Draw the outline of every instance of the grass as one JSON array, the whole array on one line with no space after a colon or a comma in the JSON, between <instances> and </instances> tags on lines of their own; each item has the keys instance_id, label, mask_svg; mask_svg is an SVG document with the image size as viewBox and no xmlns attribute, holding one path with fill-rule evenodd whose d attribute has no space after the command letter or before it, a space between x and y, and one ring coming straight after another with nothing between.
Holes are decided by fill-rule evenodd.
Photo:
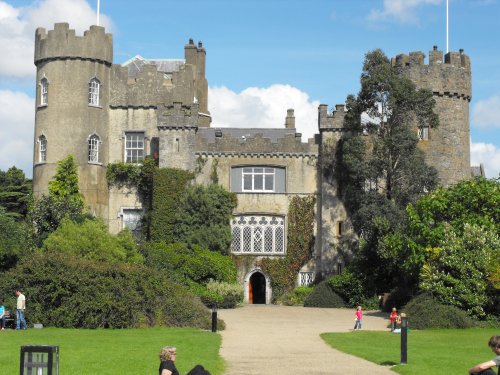
<instances>
[{"instance_id":1,"label":"grass","mask_svg":"<svg viewBox=\"0 0 500 375\"><path fill-rule=\"evenodd\" d=\"M495 355L489 348L487 343L490 337L498 334L498 329L473 329L461 329L412 331L408 333L408 363L400 366L400 335L389 332L362 331L345 333L325 333L320 336L331 346L343 352L351 354L381 365L392 366L392 370L402 375L420 375L465 374L469 368L478 363L492 359Z\"/></svg>"},{"instance_id":2,"label":"grass","mask_svg":"<svg viewBox=\"0 0 500 375\"><path fill-rule=\"evenodd\" d=\"M161 348L168 345L177 347L178 358L175 363L181 374L185 374L197 364L201 364L214 375L222 374L225 366L223 360L218 354L221 342L220 334L192 329L174 328L158 328L111 330L98 329L94 330L74 329L44 328L21 331L9 330L0 331L0 361L3 374L19 374L20 349L22 345L42 344L59 346L59 366L61 374L84 375L127 375L154 374L158 372L159 362L158 354Z\"/></svg>"}]
</instances>

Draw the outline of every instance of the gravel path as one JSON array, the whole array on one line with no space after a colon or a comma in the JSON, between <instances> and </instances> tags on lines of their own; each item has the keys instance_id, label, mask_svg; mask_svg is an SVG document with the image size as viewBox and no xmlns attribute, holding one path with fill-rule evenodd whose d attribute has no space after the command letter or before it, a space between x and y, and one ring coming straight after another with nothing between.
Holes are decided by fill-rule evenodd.
<instances>
[{"instance_id":1,"label":"gravel path","mask_svg":"<svg viewBox=\"0 0 500 375\"><path fill-rule=\"evenodd\" d=\"M359 358L342 353L329 347L318 335L324 332L346 332L353 329L354 321L354 309L333 309L311 308L265 305L247 305L240 308L228 310L219 310L219 317L226 322L226 329L221 331L222 339L221 356L227 361L227 370L225 375L265 375L306 374L310 375L343 374L378 374L395 375L386 367L380 366ZM385 314L364 312L363 330L385 330L387 325Z\"/></svg>"}]
</instances>

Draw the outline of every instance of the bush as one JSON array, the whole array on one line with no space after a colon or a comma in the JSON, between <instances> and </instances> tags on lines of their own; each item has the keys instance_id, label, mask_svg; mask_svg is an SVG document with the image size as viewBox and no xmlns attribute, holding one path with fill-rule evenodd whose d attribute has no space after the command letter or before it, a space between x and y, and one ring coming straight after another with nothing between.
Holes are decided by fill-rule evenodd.
<instances>
[{"instance_id":1,"label":"bush","mask_svg":"<svg viewBox=\"0 0 500 375\"><path fill-rule=\"evenodd\" d=\"M285 293L276 301L280 304L290 306L299 305L303 305L306 300L315 288L311 287L301 286L294 289L290 292Z\"/></svg>"},{"instance_id":2,"label":"bush","mask_svg":"<svg viewBox=\"0 0 500 375\"><path fill-rule=\"evenodd\" d=\"M190 248L185 244L182 243L166 244L162 242L157 242L143 248L144 253L147 265L158 270L165 271L177 280L189 280L200 284L205 285L211 280L221 281L229 283L236 283L236 269L234 264L230 258L219 253L210 251L195 245Z\"/></svg>"},{"instance_id":3,"label":"bush","mask_svg":"<svg viewBox=\"0 0 500 375\"><path fill-rule=\"evenodd\" d=\"M327 281L323 281L316 286L312 292L307 298L304 302L304 307L314 307L337 308L346 306L345 301L336 293L332 290Z\"/></svg>"},{"instance_id":4,"label":"bush","mask_svg":"<svg viewBox=\"0 0 500 375\"><path fill-rule=\"evenodd\" d=\"M15 306L14 290L19 287L27 297L27 319L33 323L41 323L47 326L70 328L123 328L147 326L164 326L210 328L210 315L199 299L182 286L172 281L163 273L138 265L92 261L74 257L66 254L46 253L38 253L32 257L23 259L15 268L0 275L0 295L11 297L5 301L7 306Z\"/></svg>"},{"instance_id":5,"label":"bush","mask_svg":"<svg viewBox=\"0 0 500 375\"><path fill-rule=\"evenodd\" d=\"M343 298L346 302L348 306L352 307L360 305L364 305L366 299L364 295L364 289L360 277L356 275L348 270L347 270L341 274L336 275L328 279L328 284L332 290Z\"/></svg>"},{"instance_id":6,"label":"bush","mask_svg":"<svg viewBox=\"0 0 500 375\"><path fill-rule=\"evenodd\" d=\"M430 294L424 293L414 298L405 306L404 311L407 315L409 320L409 327L417 329L442 328L470 328L476 326L476 323L469 317L465 311L461 310L454 306L444 305L437 300Z\"/></svg>"},{"instance_id":7,"label":"bush","mask_svg":"<svg viewBox=\"0 0 500 375\"><path fill-rule=\"evenodd\" d=\"M206 306L210 307L215 305L220 308L226 309L231 308L235 308L239 304L243 302L244 293L241 285L237 284L216 281L211 279L206 286L205 291L200 297L202 301Z\"/></svg>"}]
</instances>

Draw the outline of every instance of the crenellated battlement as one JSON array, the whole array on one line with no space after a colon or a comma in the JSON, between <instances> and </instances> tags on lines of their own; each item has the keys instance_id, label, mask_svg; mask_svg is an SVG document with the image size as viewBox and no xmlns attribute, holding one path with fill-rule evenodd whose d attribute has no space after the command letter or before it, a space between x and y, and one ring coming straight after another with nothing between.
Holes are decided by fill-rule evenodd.
<instances>
[{"instance_id":1,"label":"crenellated battlement","mask_svg":"<svg viewBox=\"0 0 500 375\"><path fill-rule=\"evenodd\" d=\"M328 113L328 106L325 104L320 104L318 108L318 127L320 131L343 131L344 127L344 117L347 112L344 104L339 104L335 105L335 109Z\"/></svg>"},{"instance_id":2,"label":"crenellated battlement","mask_svg":"<svg viewBox=\"0 0 500 375\"><path fill-rule=\"evenodd\" d=\"M48 60L63 60L67 59L80 60L88 60L101 62L111 66L113 59L113 50L112 35L105 32L105 28L100 26L91 26L89 30L85 31L83 36L75 36L75 29L70 29L68 23L56 23L53 30L46 31L44 28L37 28L35 35L35 48L34 61L36 65Z\"/></svg>"},{"instance_id":3,"label":"crenellated battlement","mask_svg":"<svg viewBox=\"0 0 500 375\"><path fill-rule=\"evenodd\" d=\"M428 89L438 96L444 96L464 99L470 102L471 96L471 69L470 58L461 50L458 52L449 52L444 55L435 45L433 50L429 51L429 56L428 63L425 62L425 54L419 51L398 55L391 60L391 64L403 74L412 80L418 87Z\"/></svg>"}]
</instances>

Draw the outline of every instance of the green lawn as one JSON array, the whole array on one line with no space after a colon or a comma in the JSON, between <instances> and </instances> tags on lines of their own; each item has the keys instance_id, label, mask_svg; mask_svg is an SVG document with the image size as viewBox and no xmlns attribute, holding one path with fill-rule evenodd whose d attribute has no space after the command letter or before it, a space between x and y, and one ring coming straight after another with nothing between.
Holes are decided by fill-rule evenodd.
<instances>
[{"instance_id":1,"label":"green lawn","mask_svg":"<svg viewBox=\"0 0 500 375\"><path fill-rule=\"evenodd\" d=\"M21 331L9 330L0 331L0 361L2 374L19 374L20 348L23 345L42 344L59 346L59 354L60 374L83 375L136 375L157 374L159 363L159 351L164 346L176 346L178 355L176 365L181 374L185 374L196 364L202 364L214 375L222 375L224 368L224 362L218 354L221 342L220 334L192 329L166 328L109 330L99 329L94 330L44 328Z\"/></svg>"},{"instance_id":2,"label":"green lawn","mask_svg":"<svg viewBox=\"0 0 500 375\"><path fill-rule=\"evenodd\" d=\"M468 369L478 363L492 359L495 355L486 344L491 336L500 334L497 329L473 329L449 330L434 330L414 331L408 332L408 365L400 365L400 335L388 332L362 331L343 333L325 333L320 336L335 349L364 358L378 364L392 366L393 371L406 375L423 375L466 374Z\"/></svg>"}]
</instances>

